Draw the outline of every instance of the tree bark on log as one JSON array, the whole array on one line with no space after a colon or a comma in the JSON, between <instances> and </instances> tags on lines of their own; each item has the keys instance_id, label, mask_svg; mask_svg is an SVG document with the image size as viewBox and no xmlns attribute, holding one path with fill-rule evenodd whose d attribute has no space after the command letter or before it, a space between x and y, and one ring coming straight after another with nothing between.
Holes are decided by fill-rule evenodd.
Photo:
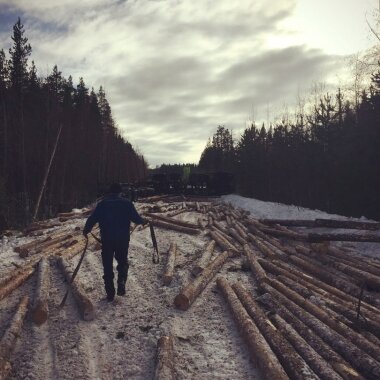
<instances>
[{"instance_id":1,"label":"tree bark on log","mask_svg":"<svg viewBox=\"0 0 380 380\"><path fill-rule=\"evenodd\" d=\"M146 213L145 216L155 219L161 220L164 222L172 224L175 224L179 226L191 228L196 229L197 229L200 227L196 224L184 221L171 218L167 216L158 215L153 213Z\"/></svg>"},{"instance_id":2,"label":"tree bark on log","mask_svg":"<svg viewBox=\"0 0 380 380\"><path fill-rule=\"evenodd\" d=\"M279 361L253 321L248 314L246 310L229 284L224 278L219 277L217 280L217 284L223 295L229 307L241 333L245 339L250 349L252 360L256 367L258 367L263 377L268 380L284 380L289 379Z\"/></svg>"},{"instance_id":3,"label":"tree bark on log","mask_svg":"<svg viewBox=\"0 0 380 380\"><path fill-rule=\"evenodd\" d=\"M335 331L349 340L362 350L379 362L379 370L380 368L380 351L378 347L371 342L370 342L361 335L357 333L338 320L332 317L332 315L327 313L319 307L313 304L294 291L288 288L278 281L270 278L269 284L279 292L318 319L331 329Z\"/></svg>"},{"instance_id":4,"label":"tree bark on log","mask_svg":"<svg viewBox=\"0 0 380 380\"><path fill-rule=\"evenodd\" d=\"M167 260L165 272L163 276L163 282L166 286L170 285L173 279L177 250L177 244L175 243L171 243L169 248Z\"/></svg>"},{"instance_id":5,"label":"tree bark on log","mask_svg":"<svg viewBox=\"0 0 380 380\"><path fill-rule=\"evenodd\" d=\"M341 241L364 242L380 242L380 235L372 234L366 233L368 234L357 235L359 234L339 233L332 234L324 233L309 233L307 236L307 241L310 242L334 241Z\"/></svg>"},{"instance_id":6,"label":"tree bark on log","mask_svg":"<svg viewBox=\"0 0 380 380\"><path fill-rule=\"evenodd\" d=\"M194 301L206 287L222 267L227 260L230 256L230 252L225 251L214 259L195 280L186 285L181 291L175 298L174 303L177 308L183 310L188 310Z\"/></svg>"},{"instance_id":7,"label":"tree bark on log","mask_svg":"<svg viewBox=\"0 0 380 380\"><path fill-rule=\"evenodd\" d=\"M5 332L1 339L0 344L0 379L5 380L8 374L11 369L10 361L11 355L14 350L16 343L17 339L20 335L24 320L27 312L29 299L28 296L24 296L21 300L15 313L12 320L11 324Z\"/></svg>"},{"instance_id":8,"label":"tree bark on log","mask_svg":"<svg viewBox=\"0 0 380 380\"><path fill-rule=\"evenodd\" d=\"M290 256L289 260L298 267L304 270L313 276L314 276L339 289L344 292L349 294L354 297L359 298L361 293L361 289L356 285L350 283L343 278L335 274L335 276L328 272L296 256ZM371 304L377 306L377 299L370 295L364 294L362 297L362 299Z\"/></svg>"},{"instance_id":9,"label":"tree bark on log","mask_svg":"<svg viewBox=\"0 0 380 380\"><path fill-rule=\"evenodd\" d=\"M242 304L275 354L283 367L290 378L295 380L318 379L314 372L310 368L303 359L294 349L269 320L259 306L253 299L252 297L241 284L235 283L232 288Z\"/></svg>"},{"instance_id":10,"label":"tree bark on log","mask_svg":"<svg viewBox=\"0 0 380 380\"><path fill-rule=\"evenodd\" d=\"M250 248L248 244L245 244L243 248L246 256L248 260L251 270L259 284L266 281L267 277L265 272L257 260L257 255L255 255L253 251Z\"/></svg>"},{"instance_id":11,"label":"tree bark on log","mask_svg":"<svg viewBox=\"0 0 380 380\"><path fill-rule=\"evenodd\" d=\"M0 288L0 300L1 300L10 294L14 290L17 288L27 280L33 275L35 269L33 265L29 265L24 267L23 267L14 271L4 279L1 281Z\"/></svg>"},{"instance_id":12,"label":"tree bark on log","mask_svg":"<svg viewBox=\"0 0 380 380\"><path fill-rule=\"evenodd\" d=\"M65 277L70 287L75 300L79 310L82 317L86 321L90 321L94 319L95 315L94 307L91 301L86 294L76 278L70 285L70 282L73 272L72 268L69 264L64 258L60 257L57 261L58 265Z\"/></svg>"},{"instance_id":13,"label":"tree bark on log","mask_svg":"<svg viewBox=\"0 0 380 380\"><path fill-rule=\"evenodd\" d=\"M157 345L156 362L155 374L154 375L154 380L176 380L176 376L174 360L174 340L172 336L162 336L158 341Z\"/></svg>"},{"instance_id":14,"label":"tree bark on log","mask_svg":"<svg viewBox=\"0 0 380 380\"><path fill-rule=\"evenodd\" d=\"M360 221L342 220L325 219L319 218L321 219L315 219L314 227L318 227L339 228L350 229L373 230L379 230L380 228L380 223L376 222L364 222Z\"/></svg>"},{"instance_id":15,"label":"tree bark on log","mask_svg":"<svg viewBox=\"0 0 380 380\"><path fill-rule=\"evenodd\" d=\"M273 315L272 320L276 326L283 335L292 345L308 364L320 379L325 380L341 380L342 378L313 348L309 346L307 342L303 339L291 325L287 323L278 315Z\"/></svg>"},{"instance_id":16,"label":"tree bark on log","mask_svg":"<svg viewBox=\"0 0 380 380\"><path fill-rule=\"evenodd\" d=\"M217 243L213 240L212 239L210 243L208 243L202 256L192 270L192 275L197 276L204 271L204 270L207 266L210 260L216 244Z\"/></svg>"},{"instance_id":17,"label":"tree bark on log","mask_svg":"<svg viewBox=\"0 0 380 380\"><path fill-rule=\"evenodd\" d=\"M52 240L52 236L48 236L42 239L34 240L28 243L18 246L17 245L14 249L15 252L19 253L19 256L23 258L24 257L28 256L28 253L33 249L40 244L44 243L50 240Z\"/></svg>"},{"instance_id":18,"label":"tree bark on log","mask_svg":"<svg viewBox=\"0 0 380 380\"><path fill-rule=\"evenodd\" d=\"M239 252L235 246L234 246L219 233L215 230L213 231L209 231L209 234L213 240L215 240L219 247L223 250L232 252L235 255L239 254Z\"/></svg>"},{"instance_id":19,"label":"tree bark on log","mask_svg":"<svg viewBox=\"0 0 380 380\"><path fill-rule=\"evenodd\" d=\"M243 245L246 244L246 240L242 238L239 234L233 227L229 228L229 233L241 246L245 246Z\"/></svg>"},{"instance_id":20,"label":"tree bark on log","mask_svg":"<svg viewBox=\"0 0 380 380\"><path fill-rule=\"evenodd\" d=\"M283 275L301 284L307 288L310 289L324 297L328 297L334 301L339 302L349 308L356 309L358 303L358 299L352 296L313 277L309 276L293 267L285 263L275 260L271 262L264 259L258 259L259 264L267 271L275 275ZM367 303L363 302L361 304L361 314L376 321L380 322L379 309Z\"/></svg>"},{"instance_id":21,"label":"tree bark on log","mask_svg":"<svg viewBox=\"0 0 380 380\"><path fill-rule=\"evenodd\" d=\"M274 288L268 284L264 283L262 287L266 291L271 294L286 308L309 327L313 330L326 342L349 362L355 368L370 380L376 380L380 378L380 364L373 358L365 352L358 348L357 344L352 342L348 339L326 325L307 311L303 309Z\"/></svg>"},{"instance_id":22,"label":"tree bark on log","mask_svg":"<svg viewBox=\"0 0 380 380\"><path fill-rule=\"evenodd\" d=\"M277 313L298 332L317 353L330 364L332 368L346 380L364 380L364 378L346 361L312 330L304 322L299 319L285 307L276 300L274 298L270 293L266 293L255 300L264 305L271 313Z\"/></svg>"},{"instance_id":23,"label":"tree bark on log","mask_svg":"<svg viewBox=\"0 0 380 380\"><path fill-rule=\"evenodd\" d=\"M286 231L278 229L267 227L266 228L265 226L260 228L261 231L269 235L277 237L290 239L300 241L306 241L310 236L310 234L307 235L291 231Z\"/></svg>"},{"instance_id":24,"label":"tree bark on log","mask_svg":"<svg viewBox=\"0 0 380 380\"><path fill-rule=\"evenodd\" d=\"M346 309L343 305L336 303L327 297L321 298L320 294L314 292L309 288L302 285L297 281L295 281L286 276L281 275L276 278L283 284L301 296L326 313L332 319L340 322L357 332L358 332L370 342L380 347L380 341L377 335L379 332L379 326L373 321L367 319L364 327L361 323L361 319L357 324L356 317L357 314L355 309Z\"/></svg>"},{"instance_id":25,"label":"tree bark on log","mask_svg":"<svg viewBox=\"0 0 380 380\"><path fill-rule=\"evenodd\" d=\"M266 225L273 226L277 224L285 226L296 227L312 227L316 226L314 220L304 220L284 219L259 219L259 222L264 224Z\"/></svg>"},{"instance_id":26,"label":"tree bark on log","mask_svg":"<svg viewBox=\"0 0 380 380\"><path fill-rule=\"evenodd\" d=\"M230 244L230 245L235 247L235 242L233 238L228 234L227 234L221 230L214 224L210 229L218 234L226 241Z\"/></svg>"},{"instance_id":27,"label":"tree bark on log","mask_svg":"<svg viewBox=\"0 0 380 380\"><path fill-rule=\"evenodd\" d=\"M180 226L176 224L169 223L157 220L151 220L150 223L157 227L180 232L193 235L196 235L200 233L200 231L201 230L192 228Z\"/></svg>"},{"instance_id":28,"label":"tree bark on log","mask_svg":"<svg viewBox=\"0 0 380 380\"><path fill-rule=\"evenodd\" d=\"M50 267L48 259L42 257L38 266L38 273L37 286L32 311L32 315L33 321L38 325L40 325L47 321L48 315L48 304L50 281Z\"/></svg>"}]
</instances>

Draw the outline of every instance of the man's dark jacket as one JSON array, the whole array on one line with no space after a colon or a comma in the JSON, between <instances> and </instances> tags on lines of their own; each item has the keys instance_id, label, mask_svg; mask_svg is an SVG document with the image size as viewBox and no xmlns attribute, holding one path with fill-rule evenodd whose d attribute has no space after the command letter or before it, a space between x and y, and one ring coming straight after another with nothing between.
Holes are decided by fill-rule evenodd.
<instances>
[{"instance_id":1,"label":"man's dark jacket","mask_svg":"<svg viewBox=\"0 0 380 380\"><path fill-rule=\"evenodd\" d=\"M95 224L99 223L101 237L102 241L112 241L129 240L129 230L131 221L137 224L144 224L144 221L137 212L132 202L127 199L123 198L117 194L111 194L98 203L94 211L87 220L83 232L85 234L89 233Z\"/></svg>"}]
</instances>

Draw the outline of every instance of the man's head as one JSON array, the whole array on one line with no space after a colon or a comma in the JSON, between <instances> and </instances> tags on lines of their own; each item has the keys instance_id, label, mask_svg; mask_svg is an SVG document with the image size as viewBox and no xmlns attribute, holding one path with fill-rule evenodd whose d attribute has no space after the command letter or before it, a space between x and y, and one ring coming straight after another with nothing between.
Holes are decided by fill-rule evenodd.
<instances>
[{"instance_id":1,"label":"man's head","mask_svg":"<svg viewBox=\"0 0 380 380\"><path fill-rule=\"evenodd\" d=\"M117 194L121 193L122 192L122 188L120 184L118 183L115 183L111 184L108 190L108 193Z\"/></svg>"}]
</instances>

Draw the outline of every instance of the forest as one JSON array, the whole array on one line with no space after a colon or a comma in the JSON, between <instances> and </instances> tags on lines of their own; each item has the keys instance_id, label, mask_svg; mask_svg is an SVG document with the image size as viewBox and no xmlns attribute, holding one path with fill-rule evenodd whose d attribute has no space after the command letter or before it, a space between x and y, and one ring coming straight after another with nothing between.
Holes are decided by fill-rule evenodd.
<instances>
[{"instance_id":1,"label":"forest","mask_svg":"<svg viewBox=\"0 0 380 380\"><path fill-rule=\"evenodd\" d=\"M233 140L232 131L224 126L219 126L202 153L199 162L199 170L208 171L228 171L235 175L237 193L267 201L279 202L323 210L327 212L359 217L363 216L379 219L380 214L380 64L372 76L370 85L360 93L356 101L346 99L339 88L335 95L328 94L322 95L310 113L298 112L294 118L283 118L280 122L268 125L257 125L253 123L245 129L238 141Z\"/></svg>"},{"instance_id":2,"label":"forest","mask_svg":"<svg viewBox=\"0 0 380 380\"><path fill-rule=\"evenodd\" d=\"M12 44L8 54L0 49L0 230L7 227L27 224L34 218L44 218L53 216L57 212L69 210L74 207L81 207L97 198L100 189L110 182L134 182L146 176L147 165L142 155L134 149L132 145L121 136L114 119L104 90L101 86L98 91L89 88L81 77L78 84L74 84L72 76L65 78L56 65L46 78L39 76L34 61L30 62L32 49L19 18L13 27ZM47 181L38 210L35 209L46 177Z\"/></svg>"}]
</instances>

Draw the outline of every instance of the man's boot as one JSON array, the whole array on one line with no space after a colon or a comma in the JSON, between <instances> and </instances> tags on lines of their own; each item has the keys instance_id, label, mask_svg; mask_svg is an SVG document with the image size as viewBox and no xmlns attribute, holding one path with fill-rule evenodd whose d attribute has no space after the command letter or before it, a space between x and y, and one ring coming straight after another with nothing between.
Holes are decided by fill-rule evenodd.
<instances>
[{"instance_id":1,"label":"man's boot","mask_svg":"<svg viewBox=\"0 0 380 380\"><path fill-rule=\"evenodd\" d=\"M118 281L117 291L117 295L122 296L124 296L126 293L125 286L126 280L122 279L119 278Z\"/></svg>"},{"instance_id":2,"label":"man's boot","mask_svg":"<svg viewBox=\"0 0 380 380\"><path fill-rule=\"evenodd\" d=\"M111 281L105 281L105 288L107 296L107 300L110 302L114 300L115 294L115 289L114 285L113 280Z\"/></svg>"}]
</instances>

